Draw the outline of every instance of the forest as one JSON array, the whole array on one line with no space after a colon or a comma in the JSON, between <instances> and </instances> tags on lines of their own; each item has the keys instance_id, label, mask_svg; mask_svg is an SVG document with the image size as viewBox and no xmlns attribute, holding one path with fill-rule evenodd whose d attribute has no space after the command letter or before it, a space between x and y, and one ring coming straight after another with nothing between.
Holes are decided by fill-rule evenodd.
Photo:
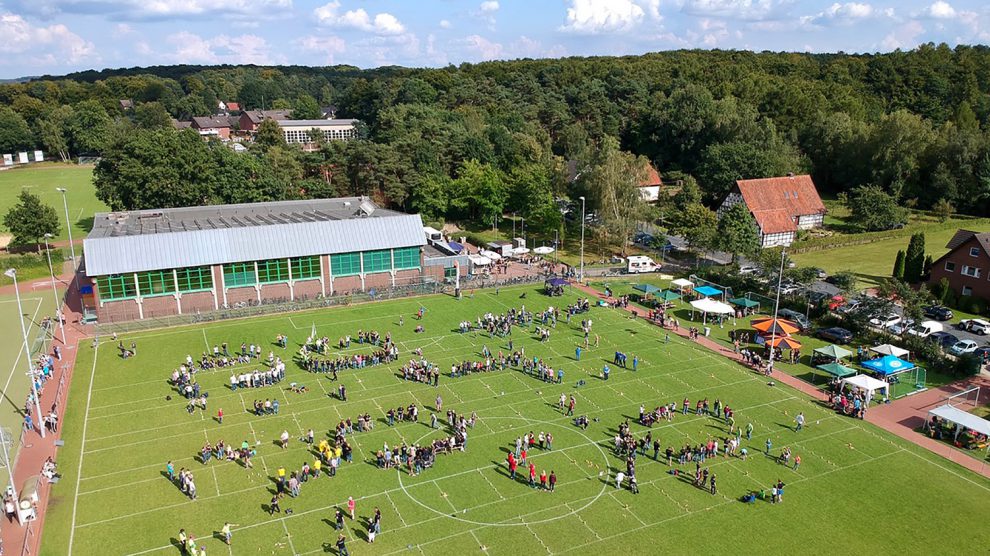
<instances>
[{"instance_id":1,"label":"forest","mask_svg":"<svg viewBox=\"0 0 990 556\"><path fill-rule=\"evenodd\" d=\"M882 193L904 206L943 207L974 215L990 215L990 51L985 47L926 44L912 50L873 55L813 54L730 51L673 51L635 56L506 61L422 69L389 67L367 70L350 67L174 66L95 71L0 85L0 153L41 147L50 157L101 156L96 172L97 194L115 210L337 195L367 194L392 207L422 212L427 219L487 221L510 211L522 214L535 229L560 227L560 204L585 194L592 209L622 223L649 215L649 211L684 211L697 201L715 207L738 179L810 172L821 190L833 194ZM292 108L297 119L313 117L324 104L337 106L337 117L361 119L363 139L325 144L312 153L283 144L276 130L264 127L247 153L240 154L215 141L204 141L193 131L175 132L171 120L211 114L219 101L238 101L243 109ZM643 208L630 193L646 161L652 162L666 181L686 184L688 198ZM578 179L567 180L567 161L575 161ZM122 110L120 99L134 100L134 109Z\"/></svg>"}]
</instances>

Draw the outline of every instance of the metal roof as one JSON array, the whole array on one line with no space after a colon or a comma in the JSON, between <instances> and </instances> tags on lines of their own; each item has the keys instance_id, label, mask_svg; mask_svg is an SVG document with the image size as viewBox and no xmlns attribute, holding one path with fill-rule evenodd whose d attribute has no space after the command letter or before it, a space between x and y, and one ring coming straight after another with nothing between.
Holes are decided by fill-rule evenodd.
<instances>
[{"instance_id":1,"label":"metal roof","mask_svg":"<svg viewBox=\"0 0 990 556\"><path fill-rule=\"evenodd\" d=\"M426 245L421 217L377 208L369 199L359 198L233 205L97 214L93 230L84 242L87 275L92 276L282 258Z\"/></svg>"},{"instance_id":2,"label":"metal roof","mask_svg":"<svg viewBox=\"0 0 990 556\"><path fill-rule=\"evenodd\" d=\"M314 127L335 126L352 126L359 121L355 119L328 119L306 120L281 120L276 120L276 121L280 127L306 127L310 128Z\"/></svg>"}]
</instances>

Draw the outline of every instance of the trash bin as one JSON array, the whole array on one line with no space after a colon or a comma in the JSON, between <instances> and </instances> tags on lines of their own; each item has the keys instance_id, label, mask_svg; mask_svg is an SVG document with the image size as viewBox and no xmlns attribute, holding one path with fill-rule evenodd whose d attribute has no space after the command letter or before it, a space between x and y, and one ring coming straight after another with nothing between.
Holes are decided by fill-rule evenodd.
<instances>
[{"instance_id":1,"label":"trash bin","mask_svg":"<svg viewBox=\"0 0 990 556\"><path fill-rule=\"evenodd\" d=\"M711 333L711 327L707 326L706 326L704 328L704 335L705 337L709 337Z\"/></svg>"}]
</instances>

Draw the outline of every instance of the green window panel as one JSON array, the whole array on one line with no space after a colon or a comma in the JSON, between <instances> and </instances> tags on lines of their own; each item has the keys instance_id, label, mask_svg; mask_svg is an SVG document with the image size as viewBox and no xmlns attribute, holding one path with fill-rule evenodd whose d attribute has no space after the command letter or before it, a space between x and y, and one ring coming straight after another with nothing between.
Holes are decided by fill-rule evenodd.
<instances>
[{"instance_id":1,"label":"green window panel","mask_svg":"<svg viewBox=\"0 0 990 556\"><path fill-rule=\"evenodd\" d=\"M232 287L256 285L255 262L247 262L245 263L232 263L223 265L224 283L227 288Z\"/></svg>"},{"instance_id":2,"label":"green window panel","mask_svg":"<svg viewBox=\"0 0 990 556\"><path fill-rule=\"evenodd\" d=\"M411 247L407 248L393 249L394 259L394 264L396 269L416 269L420 267L420 249L417 247Z\"/></svg>"},{"instance_id":3,"label":"green window panel","mask_svg":"<svg viewBox=\"0 0 990 556\"><path fill-rule=\"evenodd\" d=\"M456 277L457 273L457 268L455 267L449 267L444 269L444 277L452 279Z\"/></svg>"},{"instance_id":4,"label":"green window panel","mask_svg":"<svg viewBox=\"0 0 990 556\"><path fill-rule=\"evenodd\" d=\"M257 263L258 267L258 278L260 283L268 283L285 282L289 280L289 263L288 259L271 259L273 260L260 261Z\"/></svg>"},{"instance_id":5,"label":"green window panel","mask_svg":"<svg viewBox=\"0 0 990 556\"><path fill-rule=\"evenodd\" d=\"M181 268L176 271L178 279L177 287L180 292L191 292L209 290L213 289L213 283L212 268L208 266Z\"/></svg>"},{"instance_id":6,"label":"green window panel","mask_svg":"<svg viewBox=\"0 0 990 556\"><path fill-rule=\"evenodd\" d=\"M391 270L391 254L390 250L380 250L376 251L363 252L364 266L364 273L370 273L385 272Z\"/></svg>"},{"instance_id":7,"label":"green window panel","mask_svg":"<svg viewBox=\"0 0 990 556\"><path fill-rule=\"evenodd\" d=\"M156 296L172 294L176 292L176 286L173 274L171 270L166 270L162 271L153 271L137 273L138 289L141 296Z\"/></svg>"},{"instance_id":8,"label":"green window panel","mask_svg":"<svg viewBox=\"0 0 990 556\"><path fill-rule=\"evenodd\" d=\"M97 285L101 301L108 301L134 298L137 294L137 290L133 274L125 274L121 275L113 275L101 276L97 278Z\"/></svg>"},{"instance_id":9,"label":"green window panel","mask_svg":"<svg viewBox=\"0 0 990 556\"><path fill-rule=\"evenodd\" d=\"M321 269L320 256L311 256L309 257L302 257L290 259L291 269L292 276L294 280L302 280L319 278L321 274Z\"/></svg>"},{"instance_id":10,"label":"green window panel","mask_svg":"<svg viewBox=\"0 0 990 556\"><path fill-rule=\"evenodd\" d=\"M334 276L342 276L355 275L361 273L361 253L356 252L354 253L347 253L331 255L331 271Z\"/></svg>"}]
</instances>

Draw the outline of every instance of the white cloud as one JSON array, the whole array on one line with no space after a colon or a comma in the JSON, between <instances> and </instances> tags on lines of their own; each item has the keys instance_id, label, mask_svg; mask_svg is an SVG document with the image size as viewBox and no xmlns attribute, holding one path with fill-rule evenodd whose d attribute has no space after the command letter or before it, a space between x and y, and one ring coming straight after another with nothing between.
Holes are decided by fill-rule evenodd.
<instances>
[{"instance_id":1,"label":"white cloud","mask_svg":"<svg viewBox=\"0 0 990 556\"><path fill-rule=\"evenodd\" d=\"M385 12L375 14L373 18L363 9L350 10L339 14L340 6L339 0L334 0L315 9L313 13L319 24L331 27L350 28L382 35L398 35L405 31L404 25L392 14Z\"/></svg>"},{"instance_id":2,"label":"white cloud","mask_svg":"<svg viewBox=\"0 0 990 556\"><path fill-rule=\"evenodd\" d=\"M282 12L287 14L292 7L292 0L98 0L14 0L6 3L12 8L20 12L47 18L63 13L87 15L103 15L111 19L136 20L197 17L215 13L233 19L261 15L271 18Z\"/></svg>"},{"instance_id":3,"label":"white cloud","mask_svg":"<svg viewBox=\"0 0 990 556\"><path fill-rule=\"evenodd\" d=\"M494 0L487 0L480 3L479 9L484 13L491 13L499 11L500 6L499 2Z\"/></svg>"},{"instance_id":4,"label":"white cloud","mask_svg":"<svg viewBox=\"0 0 990 556\"><path fill-rule=\"evenodd\" d=\"M479 61L495 60L501 58L504 49L502 44L490 41L476 34L465 37L460 43L470 54L472 59Z\"/></svg>"},{"instance_id":5,"label":"white cloud","mask_svg":"<svg viewBox=\"0 0 990 556\"><path fill-rule=\"evenodd\" d=\"M839 26L852 24L877 17L893 17L894 13L893 9L875 9L871 4L852 2L841 4L836 2L823 11L813 16L806 16L799 18L802 24L825 26L835 25Z\"/></svg>"},{"instance_id":6,"label":"white cloud","mask_svg":"<svg viewBox=\"0 0 990 556\"><path fill-rule=\"evenodd\" d=\"M781 16L791 2L790 0L685 0L681 10L692 15L711 17L721 17L730 19L759 20Z\"/></svg>"},{"instance_id":7,"label":"white cloud","mask_svg":"<svg viewBox=\"0 0 990 556\"><path fill-rule=\"evenodd\" d=\"M34 26L19 15L8 13L0 14L0 54L17 54L31 56L37 63L53 65L59 62L76 64L84 61L100 59L92 42L86 40L74 33L65 24L55 24L48 26ZM0 57L1 64L4 57Z\"/></svg>"},{"instance_id":8,"label":"white cloud","mask_svg":"<svg viewBox=\"0 0 990 556\"><path fill-rule=\"evenodd\" d=\"M120 23L115 26L112 34L113 38L121 38L130 35L134 34L135 32L131 25L124 23Z\"/></svg>"},{"instance_id":9,"label":"white cloud","mask_svg":"<svg viewBox=\"0 0 990 556\"><path fill-rule=\"evenodd\" d=\"M925 29L919 21L909 21L888 34L881 42L881 47L885 50L906 49L914 48L918 43L918 37L924 33Z\"/></svg>"},{"instance_id":10,"label":"white cloud","mask_svg":"<svg viewBox=\"0 0 990 556\"><path fill-rule=\"evenodd\" d=\"M929 17L937 19L954 19L957 15L956 10L948 3L942 0L939 0L927 7L924 13Z\"/></svg>"},{"instance_id":11,"label":"white cloud","mask_svg":"<svg viewBox=\"0 0 990 556\"><path fill-rule=\"evenodd\" d=\"M334 65L336 62L336 55L343 53L346 49L346 44L344 40L335 36L307 36L295 41L296 46L301 50L306 52L319 54L323 55L326 65Z\"/></svg>"},{"instance_id":12,"label":"white cloud","mask_svg":"<svg viewBox=\"0 0 990 556\"><path fill-rule=\"evenodd\" d=\"M450 21L445 19L441 20L440 19L439 26L443 29L451 29L452 25Z\"/></svg>"},{"instance_id":13,"label":"white cloud","mask_svg":"<svg viewBox=\"0 0 990 556\"><path fill-rule=\"evenodd\" d=\"M571 6L567 9L566 22L560 29L564 31L588 34L605 33L627 31L635 27L643 20L645 13L641 6L630 0L571 0Z\"/></svg>"},{"instance_id":14,"label":"white cloud","mask_svg":"<svg viewBox=\"0 0 990 556\"><path fill-rule=\"evenodd\" d=\"M232 36L223 34L210 38L205 38L187 31L181 31L165 37L165 43L174 47L173 51L162 55L163 58L174 63L205 64L246 64L269 65L284 62L284 57L272 55L271 48L265 38L251 34Z\"/></svg>"}]
</instances>

